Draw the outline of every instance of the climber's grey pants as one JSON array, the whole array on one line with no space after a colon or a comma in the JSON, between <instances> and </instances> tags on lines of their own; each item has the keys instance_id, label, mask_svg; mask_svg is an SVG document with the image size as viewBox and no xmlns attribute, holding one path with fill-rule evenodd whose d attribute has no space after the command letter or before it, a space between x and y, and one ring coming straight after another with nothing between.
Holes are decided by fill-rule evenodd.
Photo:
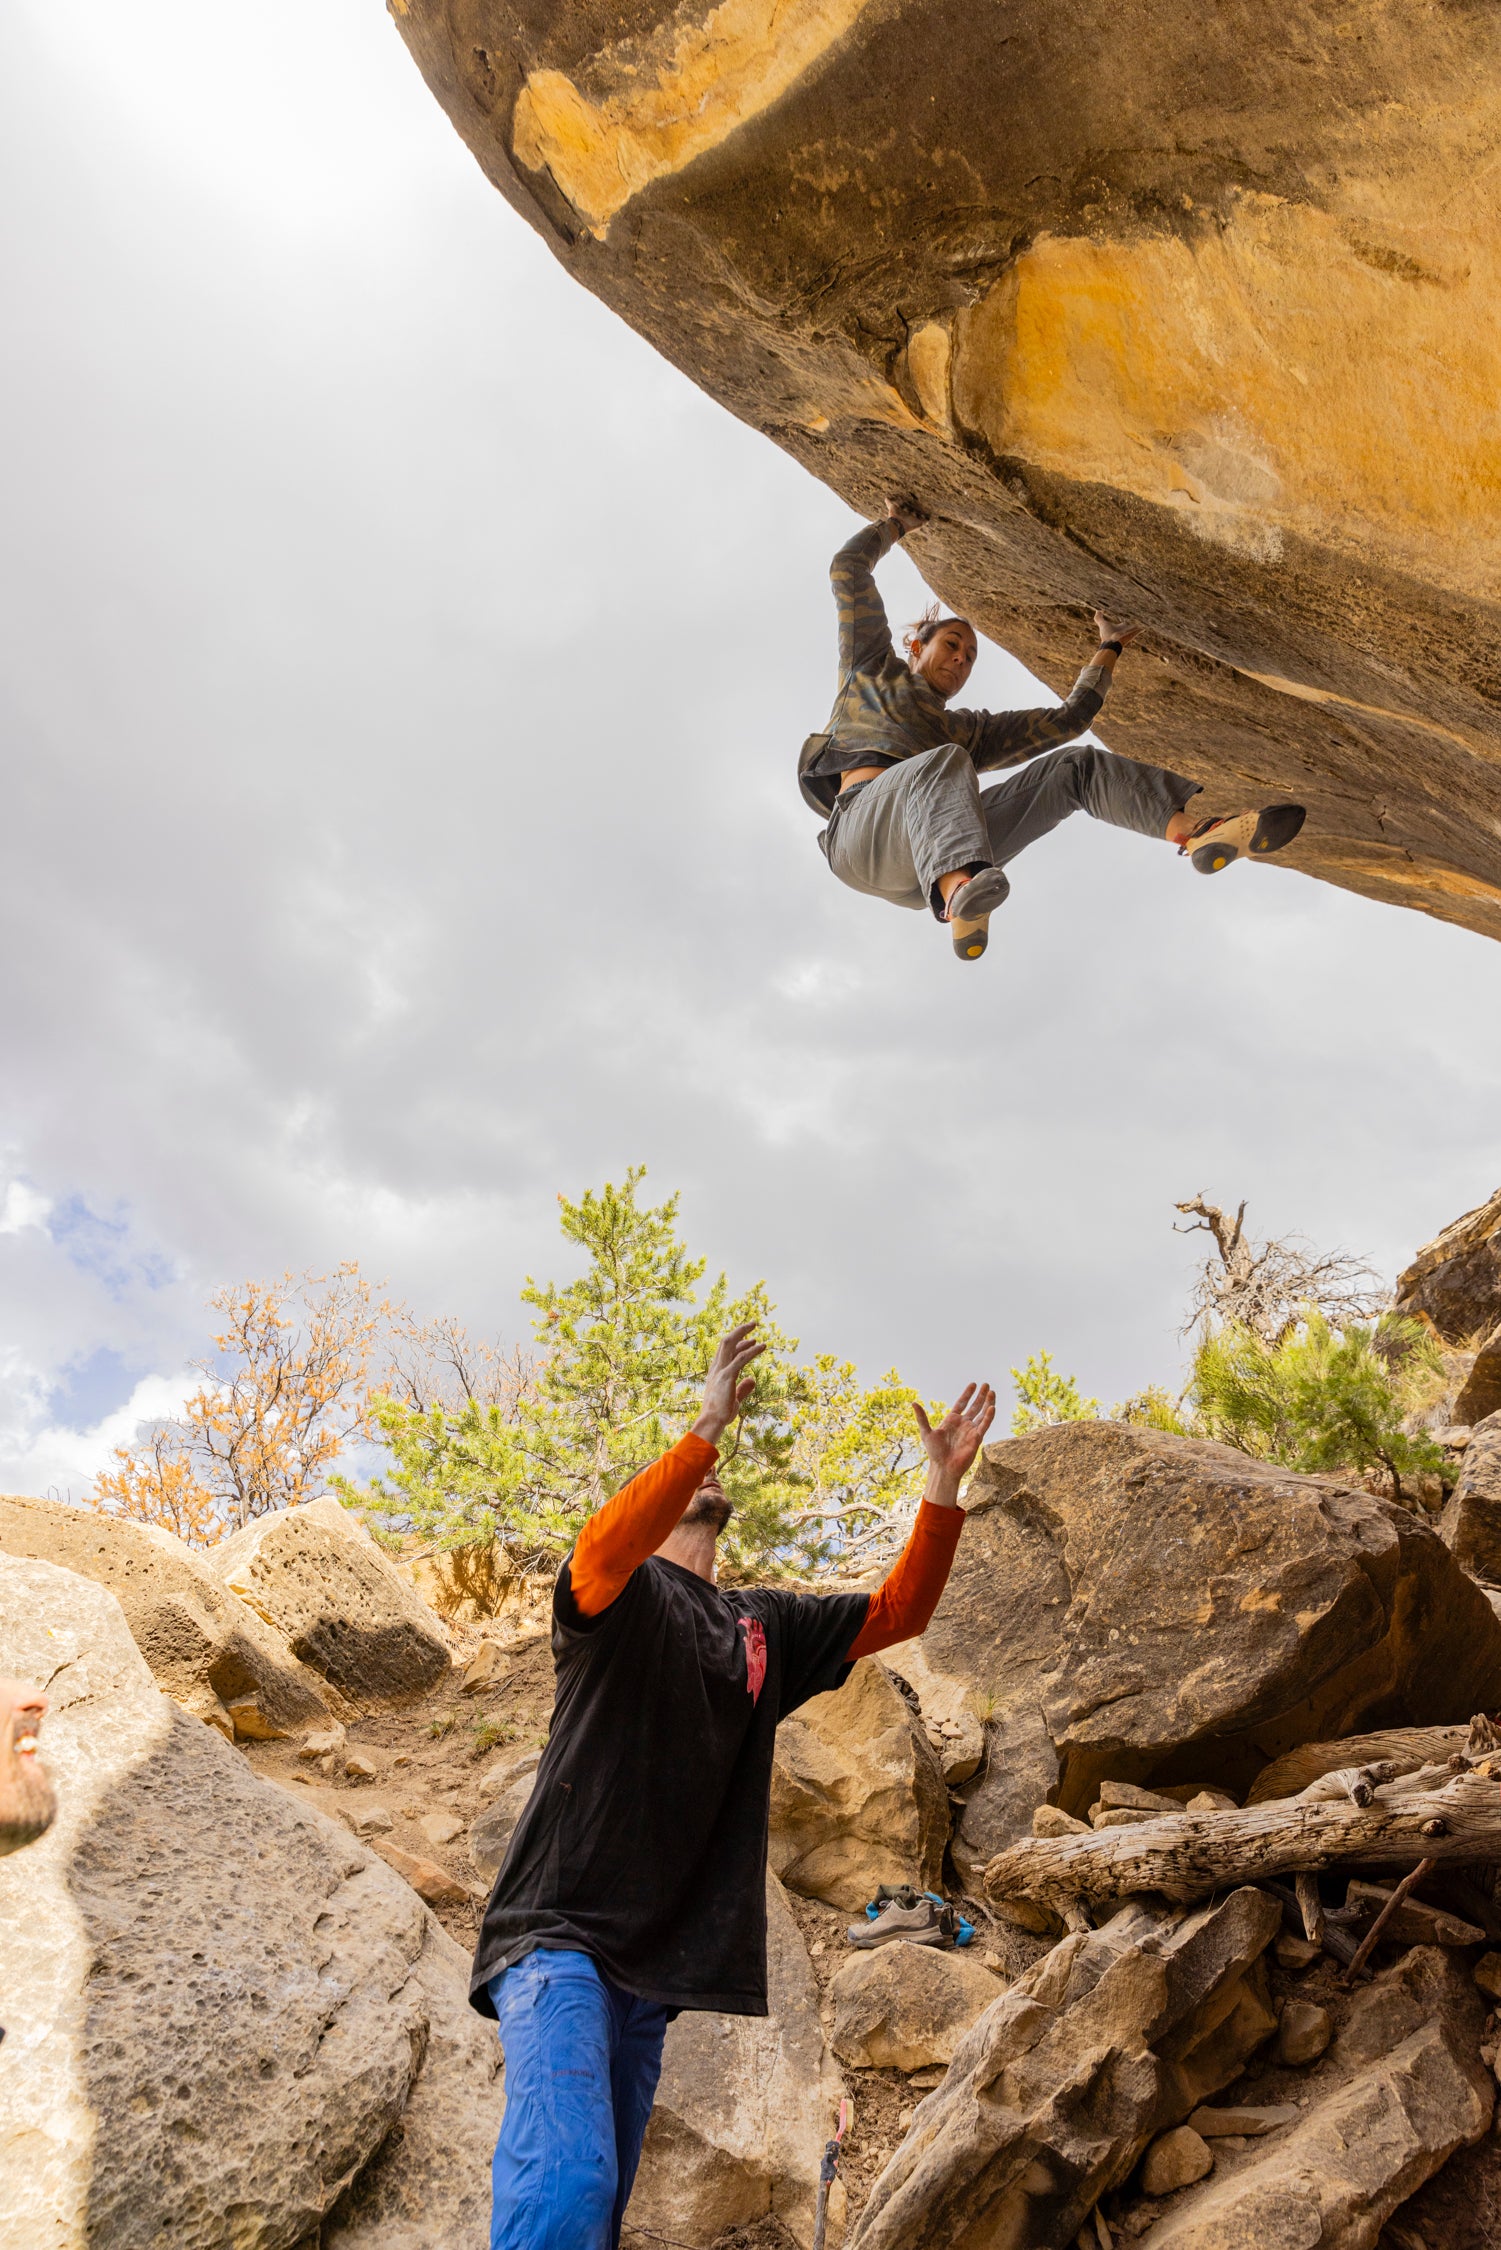
<instances>
[{"instance_id":1,"label":"climber's grey pants","mask_svg":"<svg viewBox=\"0 0 1501 2250\"><path fill-rule=\"evenodd\" d=\"M1201 785L1169 772L1082 743L1037 757L1007 780L983 789L967 751L946 744L916 755L841 794L820 841L833 872L849 887L909 908L939 912L937 879L947 872L984 865L1004 865L1075 811L1162 840L1170 817L1185 806Z\"/></svg>"}]
</instances>

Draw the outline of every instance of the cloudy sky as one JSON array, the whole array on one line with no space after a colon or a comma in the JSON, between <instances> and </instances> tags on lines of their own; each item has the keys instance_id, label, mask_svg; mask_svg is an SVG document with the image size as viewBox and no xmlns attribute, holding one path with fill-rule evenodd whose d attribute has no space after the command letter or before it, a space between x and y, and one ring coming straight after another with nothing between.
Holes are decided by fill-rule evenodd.
<instances>
[{"instance_id":1,"label":"cloudy sky","mask_svg":"<svg viewBox=\"0 0 1501 2250\"><path fill-rule=\"evenodd\" d=\"M518 1335L523 1276L568 1272L553 1200L645 1161L656 1189L681 1188L688 1239L740 1283L764 1274L794 1333L942 1392L1045 1346L1106 1400L1179 1371L1178 1321L1196 1250L1171 1230L1177 1196L1250 1197L1252 1221L1368 1252L1385 1270L1501 1180L1501 951L1479 939L1264 868L1205 883L1163 849L1077 821L1026 857L983 965L961 969L935 926L841 891L824 869L790 766L833 686L827 556L853 525L841 503L691 387L570 281L478 175L373 0L267 0L248 12L183 0L13 0L0 22L0 176L5 206L0 668L5 754L0 1212L0 1484L81 1494L110 1445L178 1395L216 1285L352 1257L418 1307ZM970 701L1033 700L1019 666L985 649ZM883 572L894 615L911 615L922 589L900 555Z\"/></svg>"}]
</instances>

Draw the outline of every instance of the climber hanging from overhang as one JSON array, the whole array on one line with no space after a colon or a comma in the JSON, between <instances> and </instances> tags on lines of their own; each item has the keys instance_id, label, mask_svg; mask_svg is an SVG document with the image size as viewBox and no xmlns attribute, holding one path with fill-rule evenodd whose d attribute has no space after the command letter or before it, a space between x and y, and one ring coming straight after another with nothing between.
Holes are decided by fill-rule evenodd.
<instances>
[{"instance_id":1,"label":"climber hanging from overhang","mask_svg":"<svg viewBox=\"0 0 1501 2250\"><path fill-rule=\"evenodd\" d=\"M974 961L986 950L989 916L1010 894L1005 865L1075 811L1176 845L1200 872L1215 873L1242 856L1262 858L1284 849L1302 829L1305 808L1280 803L1221 819L1194 820L1186 809L1200 784L1079 741L1101 709L1115 664L1139 629L1094 612L1100 644L1061 705L996 713L949 708L949 700L964 687L977 657L977 635L968 621L932 610L908 635L906 661L897 655L872 570L893 545L926 517L917 501L888 499L886 517L863 528L838 551L831 568L840 626L840 683L828 729L804 743L798 775L805 800L829 819L818 840L834 873L850 888L932 915L950 925L957 956ZM1026 762L1024 772L982 791L979 773Z\"/></svg>"}]
</instances>

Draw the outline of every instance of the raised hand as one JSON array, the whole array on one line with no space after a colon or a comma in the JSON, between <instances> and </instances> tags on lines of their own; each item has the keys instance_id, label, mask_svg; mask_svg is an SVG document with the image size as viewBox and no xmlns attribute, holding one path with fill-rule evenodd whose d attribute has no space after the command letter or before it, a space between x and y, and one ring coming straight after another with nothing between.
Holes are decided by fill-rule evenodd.
<instances>
[{"instance_id":1,"label":"raised hand","mask_svg":"<svg viewBox=\"0 0 1501 2250\"><path fill-rule=\"evenodd\" d=\"M1094 611L1094 623L1100 644L1110 641L1119 641L1124 647L1137 637L1142 629L1139 624L1125 623L1114 620L1101 608Z\"/></svg>"},{"instance_id":2,"label":"raised hand","mask_svg":"<svg viewBox=\"0 0 1501 2250\"><path fill-rule=\"evenodd\" d=\"M968 1384L935 1429L919 1401L913 1405L932 1470L927 1497L934 1500L941 1495L931 1488L936 1484L948 1488L942 1496L951 1499L963 1475L969 1470L994 1419L996 1408L995 1392L989 1384Z\"/></svg>"},{"instance_id":3,"label":"raised hand","mask_svg":"<svg viewBox=\"0 0 1501 2250\"><path fill-rule=\"evenodd\" d=\"M755 1321L738 1324L720 1342L706 1380L701 1413L692 1426L692 1431L716 1446L724 1432L754 1392L754 1379L743 1372L767 1348L755 1339Z\"/></svg>"},{"instance_id":4,"label":"raised hand","mask_svg":"<svg viewBox=\"0 0 1501 2250\"><path fill-rule=\"evenodd\" d=\"M886 517L899 523L903 536L928 520L928 513L912 495L896 497L887 497L885 501Z\"/></svg>"}]
</instances>

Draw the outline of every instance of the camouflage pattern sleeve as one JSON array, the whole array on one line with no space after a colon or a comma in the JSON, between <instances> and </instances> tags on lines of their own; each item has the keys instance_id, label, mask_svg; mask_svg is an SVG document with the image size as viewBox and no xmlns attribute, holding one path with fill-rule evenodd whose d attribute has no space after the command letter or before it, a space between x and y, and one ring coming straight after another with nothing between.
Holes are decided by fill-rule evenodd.
<instances>
[{"instance_id":1,"label":"camouflage pattern sleeve","mask_svg":"<svg viewBox=\"0 0 1501 2250\"><path fill-rule=\"evenodd\" d=\"M893 647L886 611L873 579L873 569L897 540L897 525L890 519L862 527L835 555L829 571L838 609L841 675L876 670Z\"/></svg>"},{"instance_id":2,"label":"camouflage pattern sleeve","mask_svg":"<svg viewBox=\"0 0 1501 2250\"><path fill-rule=\"evenodd\" d=\"M994 713L957 710L948 714L954 741L969 751L977 770L984 771L1022 763L1043 751L1069 744L1089 730L1102 706L1111 676L1105 667L1092 664L1083 669L1067 698L1060 704L1032 709Z\"/></svg>"}]
</instances>

